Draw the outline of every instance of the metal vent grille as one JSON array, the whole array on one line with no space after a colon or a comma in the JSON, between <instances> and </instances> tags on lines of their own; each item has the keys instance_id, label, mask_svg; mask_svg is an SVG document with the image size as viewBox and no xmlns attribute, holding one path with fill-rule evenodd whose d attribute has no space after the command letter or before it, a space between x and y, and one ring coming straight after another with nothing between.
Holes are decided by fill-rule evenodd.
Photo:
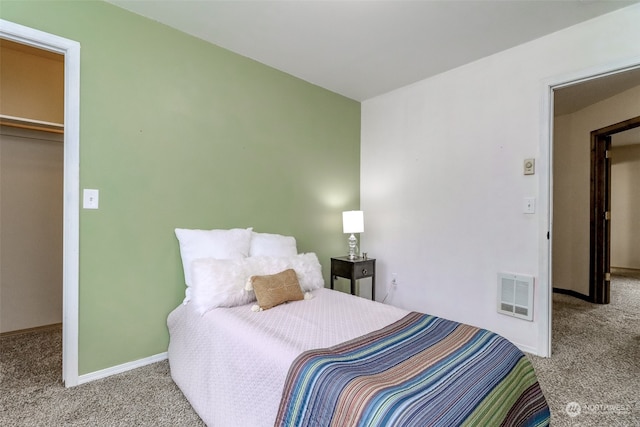
<instances>
[{"instance_id":1,"label":"metal vent grille","mask_svg":"<svg viewBox=\"0 0 640 427\"><path fill-rule=\"evenodd\" d=\"M498 273L498 297L497 308L498 312L504 314L520 318L531 321L533 320L533 290L534 280L533 276L529 276L506 273Z\"/></svg>"}]
</instances>

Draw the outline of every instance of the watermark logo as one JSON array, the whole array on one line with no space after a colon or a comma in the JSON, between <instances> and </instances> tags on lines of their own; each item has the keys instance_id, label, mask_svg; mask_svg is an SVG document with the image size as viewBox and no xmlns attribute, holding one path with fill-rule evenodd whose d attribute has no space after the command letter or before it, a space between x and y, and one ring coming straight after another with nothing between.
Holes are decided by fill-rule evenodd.
<instances>
[{"instance_id":1,"label":"watermark logo","mask_svg":"<svg viewBox=\"0 0 640 427\"><path fill-rule=\"evenodd\" d=\"M632 405L624 404L580 404L577 402L569 402L565 408L565 412L572 418L576 417L582 413L601 413L606 412L618 414L631 414L633 409Z\"/></svg>"},{"instance_id":2,"label":"watermark logo","mask_svg":"<svg viewBox=\"0 0 640 427\"><path fill-rule=\"evenodd\" d=\"M566 413L572 418L578 416L581 412L581 407L579 403L575 402L570 402L566 405L565 409Z\"/></svg>"}]
</instances>

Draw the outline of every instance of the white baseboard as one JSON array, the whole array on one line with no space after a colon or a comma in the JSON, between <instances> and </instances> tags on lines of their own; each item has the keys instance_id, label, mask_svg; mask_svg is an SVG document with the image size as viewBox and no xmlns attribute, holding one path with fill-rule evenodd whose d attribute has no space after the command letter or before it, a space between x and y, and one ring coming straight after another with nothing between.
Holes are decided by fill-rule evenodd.
<instances>
[{"instance_id":1,"label":"white baseboard","mask_svg":"<svg viewBox=\"0 0 640 427\"><path fill-rule=\"evenodd\" d=\"M168 353L165 352L145 358L129 362L86 374L80 375L78 379L78 385L104 378L148 365L154 363L168 359Z\"/></svg>"},{"instance_id":2,"label":"white baseboard","mask_svg":"<svg viewBox=\"0 0 640 427\"><path fill-rule=\"evenodd\" d=\"M526 346L528 345L523 345L518 343L514 343L515 346L523 352L528 353L533 355L538 356L538 349L534 347Z\"/></svg>"}]
</instances>

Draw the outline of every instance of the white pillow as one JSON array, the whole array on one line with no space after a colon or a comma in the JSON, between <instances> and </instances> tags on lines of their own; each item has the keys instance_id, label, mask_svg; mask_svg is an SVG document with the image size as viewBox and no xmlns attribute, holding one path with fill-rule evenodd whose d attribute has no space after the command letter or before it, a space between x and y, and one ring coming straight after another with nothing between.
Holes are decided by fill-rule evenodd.
<instances>
[{"instance_id":1,"label":"white pillow","mask_svg":"<svg viewBox=\"0 0 640 427\"><path fill-rule=\"evenodd\" d=\"M207 311L219 307L230 307L247 304L255 300L255 294L252 289L245 289L246 284L251 276L258 276L275 274L287 269L289 264L287 257L252 257L250 258L228 259L203 258L192 261L190 271L192 280L189 295L198 313L203 314Z\"/></svg>"},{"instance_id":2,"label":"white pillow","mask_svg":"<svg viewBox=\"0 0 640 427\"><path fill-rule=\"evenodd\" d=\"M276 234L262 233L252 232L251 242L249 256L253 257L258 256L281 257L297 256L297 247L295 238L291 236L287 236Z\"/></svg>"},{"instance_id":3,"label":"white pillow","mask_svg":"<svg viewBox=\"0 0 640 427\"><path fill-rule=\"evenodd\" d=\"M323 288L325 285L322 274L321 265L315 253L304 253L289 258L289 268L293 268L297 274L299 283L304 292L308 292L316 289Z\"/></svg>"},{"instance_id":4,"label":"white pillow","mask_svg":"<svg viewBox=\"0 0 640 427\"><path fill-rule=\"evenodd\" d=\"M245 229L213 230L185 229L176 228L175 233L179 241L181 255L186 286L192 286L191 271L191 264L194 260L202 258L231 259L240 259L248 256L251 243L251 228Z\"/></svg>"},{"instance_id":5,"label":"white pillow","mask_svg":"<svg viewBox=\"0 0 640 427\"><path fill-rule=\"evenodd\" d=\"M255 294L244 289L249 276L245 259L220 259L209 258L194 260L191 265L191 275L193 282L191 289L191 301L197 312L201 315L214 308L221 307L230 307L247 304L255 300Z\"/></svg>"},{"instance_id":6,"label":"white pillow","mask_svg":"<svg viewBox=\"0 0 640 427\"><path fill-rule=\"evenodd\" d=\"M230 307L247 304L256 299L249 280L253 276L260 276L276 274L292 267L295 271L300 285L303 291L307 292L324 286L320 264L317 257L313 252L289 257L254 257L238 259L217 259L213 258L197 259L191 263L191 275L193 283L190 289L191 301L198 313L203 314L214 308L221 307Z\"/></svg>"},{"instance_id":7,"label":"white pillow","mask_svg":"<svg viewBox=\"0 0 640 427\"><path fill-rule=\"evenodd\" d=\"M256 257L250 257L246 259L246 267L248 274L248 278L251 276L256 276L271 275L279 273L289 268L291 269L288 257L279 257L260 256Z\"/></svg>"}]
</instances>

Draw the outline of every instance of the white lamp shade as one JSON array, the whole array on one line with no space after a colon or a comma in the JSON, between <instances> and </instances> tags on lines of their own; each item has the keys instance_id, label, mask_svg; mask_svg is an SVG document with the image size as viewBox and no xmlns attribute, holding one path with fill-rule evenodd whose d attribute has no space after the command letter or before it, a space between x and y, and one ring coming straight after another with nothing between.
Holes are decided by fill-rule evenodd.
<instances>
[{"instance_id":1,"label":"white lamp shade","mask_svg":"<svg viewBox=\"0 0 640 427\"><path fill-rule=\"evenodd\" d=\"M363 211L344 211L343 214L343 233L360 233L364 232L364 228Z\"/></svg>"}]
</instances>

